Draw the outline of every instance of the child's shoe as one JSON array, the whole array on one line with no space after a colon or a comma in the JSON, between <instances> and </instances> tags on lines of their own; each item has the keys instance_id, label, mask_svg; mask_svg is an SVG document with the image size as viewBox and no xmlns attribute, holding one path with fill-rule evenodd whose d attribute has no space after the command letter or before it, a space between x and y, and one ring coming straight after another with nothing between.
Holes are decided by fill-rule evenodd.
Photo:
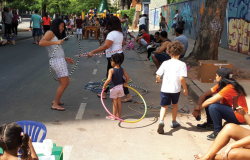
<instances>
[{"instance_id":1,"label":"child's shoe","mask_svg":"<svg viewBox=\"0 0 250 160\"><path fill-rule=\"evenodd\" d=\"M159 123L157 132L160 134L164 134L164 123L165 122L161 121Z\"/></svg>"},{"instance_id":2,"label":"child's shoe","mask_svg":"<svg viewBox=\"0 0 250 160\"><path fill-rule=\"evenodd\" d=\"M180 126L180 124L176 121L177 122L173 121L172 122L170 126L172 128L176 128Z\"/></svg>"}]
</instances>

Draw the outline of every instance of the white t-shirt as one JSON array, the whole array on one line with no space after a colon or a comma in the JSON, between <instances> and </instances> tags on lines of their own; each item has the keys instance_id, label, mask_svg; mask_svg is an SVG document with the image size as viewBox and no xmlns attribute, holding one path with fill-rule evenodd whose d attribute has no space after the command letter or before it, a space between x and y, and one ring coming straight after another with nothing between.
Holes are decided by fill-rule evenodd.
<instances>
[{"instance_id":1,"label":"white t-shirt","mask_svg":"<svg viewBox=\"0 0 250 160\"><path fill-rule=\"evenodd\" d=\"M74 20L72 19L70 19L70 24L73 25L74 25Z\"/></svg>"},{"instance_id":2,"label":"white t-shirt","mask_svg":"<svg viewBox=\"0 0 250 160\"><path fill-rule=\"evenodd\" d=\"M187 68L185 63L179 60L174 59L170 59L162 63L162 64L156 73L157 75L162 76L163 74L163 80L161 90L161 92L168 93L177 93L181 91L181 84L180 79L183 75L183 77L187 77Z\"/></svg>"},{"instance_id":3,"label":"white t-shirt","mask_svg":"<svg viewBox=\"0 0 250 160\"><path fill-rule=\"evenodd\" d=\"M172 22L177 24L179 20L179 16L178 13L177 13L174 18L177 18L173 20L174 21Z\"/></svg>"},{"instance_id":4,"label":"white t-shirt","mask_svg":"<svg viewBox=\"0 0 250 160\"><path fill-rule=\"evenodd\" d=\"M107 36L106 40L110 40L114 42L113 43L112 45L108 50L107 48L106 53L109 52L118 50L122 49L122 45L123 39L124 38L122 32L117 31L113 31L111 32L107 35ZM117 53L121 53L123 52L122 50L114 53L112 53L106 54L106 57L109 58L114 54Z\"/></svg>"},{"instance_id":5,"label":"white t-shirt","mask_svg":"<svg viewBox=\"0 0 250 160\"><path fill-rule=\"evenodd\" d=\"M141 25L145 25L146 23L146 17L141 17L139 20L139 27Z\"/></svg>"}]
</instances>

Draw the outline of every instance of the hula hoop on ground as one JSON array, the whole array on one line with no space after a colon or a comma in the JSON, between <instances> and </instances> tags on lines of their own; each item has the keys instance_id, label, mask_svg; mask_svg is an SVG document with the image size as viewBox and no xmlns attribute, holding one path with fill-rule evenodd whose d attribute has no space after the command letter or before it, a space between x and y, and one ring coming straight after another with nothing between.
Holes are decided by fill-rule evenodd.
<instances>
[{"instance_id":1,"label":"hula hoop on ground","mask_svg":"<svg viewBox=\"0 0 250 160\"><path fill-rule=\"evenodd\" d=\"M146 107L145 107L145 111L142 117L139 119L135 121L127 121L119 118L115 116L111 113L109 111L105 105L103 99L103 94L104 90L102 90L101 97L101 101L104 108L108 113L109 115L118 120L122 122L131 123L135 123L141 121L145 116L147 112L147 107ZM145 106L148 106L147 105L145 101L141 94L133 88L128 86L127 86L128 88L134 91L139 95L143 102Z\"/></svg>"},{"instance_id":2,"label":"hula hoop on ground","mask_svg":"<svg viewBox=\"0 0 250 160\"><path fill-rule=\"evenodd\" d=\"M139 86L131 85L127 85L131 87L140 89L146 91L143 93L140 94L142 95L146 95L148 93L147 89L143 88ZM131 96L133 97L138 96L138 94L134 95Z\"/></svg>"},{"instance_id":3,"label":"hula hoop on ground","mask_svg":"<svg viewBox=\"0 0 250 160\"><path fill-rule=\"evenodd\" d=\"M81 46L80 42L75 36L71 35L67 36L61 40L63 40L63 41L68 38L71 37L73 37L78 41L79 45L79 55L76 63L74 67L70 73L69 76L71 76L77 67L78 64L80 59L81 50ZM51 58L50 59L50 74L52 78L56 81L58 81L58 79L57 79L53 76L51 67L52 63L52 59L54 58L54 55L57 50L59 46L58 44L55 48Z\"/></svg>"},{"instance_id":4,"label":"hula hoop on ground","mask_svg":"<svg viewBox=\"0 0 250 160\"><path fill-rule=\"evenodd\" d=\"M103 78L105 79L102 79L102 82L105 82L107 78ZM132 78L131 80L130 78L128 83L132 83ZM126 80L125 78L124 80Z\"/></svg>"}]
</instances>

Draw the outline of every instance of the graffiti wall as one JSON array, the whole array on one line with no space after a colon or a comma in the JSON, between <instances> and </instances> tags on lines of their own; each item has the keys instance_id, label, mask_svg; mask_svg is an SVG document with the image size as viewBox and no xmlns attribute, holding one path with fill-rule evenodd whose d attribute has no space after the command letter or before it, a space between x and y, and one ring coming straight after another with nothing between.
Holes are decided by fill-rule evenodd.
<instances>
[{"instance_id":1,"label":"graffiti wall","mask_svg":"<svg viewBox=\"0 0 250 160\"><path fill-rule=\"evenodd\" d=\"M229 0L228 3L228 7L227 11L228 21L228 48L231 50L246 54L250 53L249 49L250 33L250 0Z\"/></svg>"},{"instance_id":2,"label":"graffiti wall","mask_svg":"<svg viewBox=\"0 0 250 160\"><path fill-rule=\"evenodd\" d=\"M199 29L201 18L202 15L204 11L204 1L206 0L195 0L191 1L186 1L179 3L171 4L164 6L162 12L164 16L165 17L169 27L168 30L168 32L173 32L173 30L171 30L171 26L172 26L174 22L173 18L175 17L175 10L178 10L179 14L179 16L182 16L183 17L183 21L185 21L185 35L189 38L195 39Z\"/></svg>"},{"instance_id":3,"label":"graffiti wall","mask_svg":"<svg viewBox=\"0 0 250 160\"><path fill-rule=\"evenodd\" d=\"M226 17L224 22L224 26L222 26L215 21L212 21L211 24L215 31L219 31L223 29L221 40L221 47L229 49L238 52L246 54L250 54L250 0L228 0L228 3ZM160 8L152 10L150 13L151 18L150 22L151 26L150 27L156 28L159 24L159 14L162 13L165 18L168 25L168 32L174 33L172 29L171 31L171 27L174 21L173 19L175 15L175 10L179 10L179 16L183 16L183 21L185 21L184 33L188 38L195 39L198 33L200 26L201 18L204 12L205 0L190 0L181 2L162 6Z\"/></svg>"}]
</instances>

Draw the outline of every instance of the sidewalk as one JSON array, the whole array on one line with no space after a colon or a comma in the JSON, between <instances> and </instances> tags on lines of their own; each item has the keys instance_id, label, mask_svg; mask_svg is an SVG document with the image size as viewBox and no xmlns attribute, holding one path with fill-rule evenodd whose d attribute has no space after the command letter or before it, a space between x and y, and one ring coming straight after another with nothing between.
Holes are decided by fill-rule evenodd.
<instances>
[{"instance_id":1,"label":"sidewalk","mask_svg":"<svg viewBox=\"0 0 250 160\"><path fill-rule=\"evenodd\" d=\"M246 55L229 50L220 47L219 50L219 60L226 60L229 62L233 63L233 66L250 74L250 60L245 59L250 55ZM202 93L208 90L217 84L215 83L202 83L196 78L189 78L186 80L189 88L189 94L196 103L198 102L198 99ZM250 80L239 80L235 79L243 86L248 96L246 98L249 110L250 110ZM195 40L191 39L187 39L189 40L189 44L185 57L189 55L192 51L194 47ZM177 36L171 35L173 34L168 33L168 38L172 41ZM154 33L159 30L150 30L150 32L149 33L154 35ZM145 61L145 64L151 65L154 63L149 61ZM141 56L144 60L146 57L146 52L143 54L141 54ZM134 31L134 33L138 32L139 31Z\"/></svg>"}]
</instances>

